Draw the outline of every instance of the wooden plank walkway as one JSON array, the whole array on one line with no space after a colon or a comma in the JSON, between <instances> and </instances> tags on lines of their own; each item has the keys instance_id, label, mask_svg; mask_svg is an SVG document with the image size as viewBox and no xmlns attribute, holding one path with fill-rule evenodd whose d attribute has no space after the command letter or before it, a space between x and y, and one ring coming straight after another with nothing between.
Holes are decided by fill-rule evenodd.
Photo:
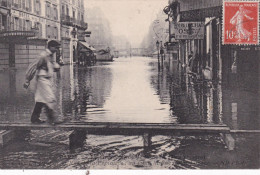
<instances>
[{"instance_id":1,"label":"wooden plank walkway","mask_svg":"<svg viewBox=\"0 0 260 175\"><path fill-rule=\"evenodd\" d=\"M54 126L49 124L42 124L20 123L0 123L0 130L40 130L44 129L63 130L67 131L78 130L85 131L89 134L100 135L141 135L145 133L148 133L152 135L163 135L184 134L210 134L229 133L230 129L226 125L212 124L182 124L160 123L127 123L105 122L68 122L60 124Z\"/></svg>"},{"instance_id":2,"label":"wooden plank walkway","mask_svg":"<svg viewBox=\"0 0 260 175\"><path fill-rule=\"evenodd\" d=\"M144 148L151 146L151 137L155 135L210 135L214 134L216 135L220 135L226 144L229 150L234 150L235 146L235 140L231 135L241 135L245 134L256 135L260 136L260 130L231 130L227 125L221 124L183 124L161 123L128 123L106 122L86 122L78 121L70 122L72 121L59 124L54 126L49 124L16 123L0 123L0 130L8 130L1 134L0 135L0 145L4 145L12 139L11 137L23 137L23 133L32 130L39 130L48 129L55 130L74 131L69 135L70 144L70 148L82 146L86 138L86 134L101 135L142 135L144 143Z\"/></svg>"}]
</instances>

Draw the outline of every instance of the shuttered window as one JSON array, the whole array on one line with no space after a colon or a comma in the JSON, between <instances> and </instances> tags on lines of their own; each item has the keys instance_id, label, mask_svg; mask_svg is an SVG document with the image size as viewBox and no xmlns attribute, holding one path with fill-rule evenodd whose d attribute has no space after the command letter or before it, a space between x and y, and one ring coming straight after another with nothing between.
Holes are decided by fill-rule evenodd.
<instances>
[{"instance_id":1,"label":"shuttered window","mask_svg":"<svg viewBox=\"0 0 260 175\"><path fill-rule=\"evenodd\" d=\"M55 26L53 30L53 37L54 39L58 39L58 28Z\"/></svg>"},{"instance_id":2,"label":"shuttered window","mask_svg":"<svg viewBox=\"0 0 260 175\"><path fill-rule=\"evenodd\" d=\"M46 2L46 17L48 17L49 18L51 14L50 3Z\"/></svg>"},{"instance_id":3,"label":"shuttered window","mask_svg":"<svg viewBox=\"0 0 260 175\"><path fill-rule=\"evenodd\" d=\"M31 31L32 26L32 22L28 20L25 21L25 26L24 27L25 31Z\"/></svg>"},{"instance_id":4,"label":"shuttered window","mask_svg":"<svg viewBox=\"0 0 260 175\"><path fill-rule=\"evenodd\" d=\"M15 17L14 20L14 24L13 28L14 30L18 30L19 28L19 18Z\"/></svg>"},{"instance_id":5,"label":"shuttered window","mask_svg":"<svg viewBox=\"0 0 260 175\"><path fill-rule=\"evenodd\" d=\"M35 28L38 28L38 37L41 38L42 36L42 24L40 22L36 22L35 24Z\"/></svg>"},{"instance_id":6,"label":"shuttered window","mask_svg":"<svg viewBox=\"0 0 260 175\"><path fill-rule=\"evenodd\" d=\"M35 2L34 7L35 12L37 15L41 15L41 4L40 0L34 0L34 4Z\"/></svg>"},{"instance_id":7,"label":"shuttered window","mask_svg":"<svg viewBox=\"0 0 260 175\"><path fill-rule=\"evenodd\" d=\"M23 30L23 21L24 20L20 19L19 20L18 30Z\"/></svg>"},{"instance_id":8,"label":"shuttered window","mask_svg":"<svg viewBox=\"0 0 260 175\"><path fill-rule=\"evenodd\" d=\"M51 31L51 26L50 25L46 25L46 36L47 38L51 38L51 34L52 36Z\"/></svg>"},{"instance_id":9,"label":"shuttered window","mask_svg":"<svg viewBox=\"0 0 260 175\"><path fill-rule=\"evenodd\" d=\"M53 18L54 20L58 20L58 13L57 6L54 5L53 8Z\"/></svg>"}]
</instances>

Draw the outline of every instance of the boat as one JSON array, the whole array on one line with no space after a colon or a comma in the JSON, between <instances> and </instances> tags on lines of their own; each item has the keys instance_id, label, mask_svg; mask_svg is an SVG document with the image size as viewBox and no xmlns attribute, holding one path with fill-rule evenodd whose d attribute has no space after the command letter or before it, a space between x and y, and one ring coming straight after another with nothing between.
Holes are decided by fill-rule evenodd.
<instances>
[{"instance_id":1,"label":"boat","mask_svg":"<svg viewBox=\"0 0 260 175\"><path fill-rule=\"evenodd\" d=\"M96 60L99 61L113 61L113 55L110 54L110 50L107 49L107 50L102 49L100 50L95 53L96 55Z\"/></svg>"}]
</instances>

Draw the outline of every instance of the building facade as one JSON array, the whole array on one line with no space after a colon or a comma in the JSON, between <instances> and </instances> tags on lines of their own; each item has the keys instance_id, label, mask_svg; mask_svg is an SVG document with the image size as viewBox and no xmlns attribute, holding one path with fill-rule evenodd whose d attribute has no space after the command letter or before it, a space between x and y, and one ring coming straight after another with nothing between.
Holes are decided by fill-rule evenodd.
<instances>
[{"instance_id":1,"label":"building facade","mask_svg":"<svg viewBox=\"0 0 260 175\"><path fill-rule=\"evenodd\" d=\"M88 43L96 49L98 50L105 49L108 47L111 49L113 49L112 44L112 34L109 22L105 17L101 9L97 7L93 7L95 8L87 9L88 13L87 12L86 18L88 22L89 26L89 30L91 31L91 37L86 39Z\"/></svg>"},{"instance_id":2,"label":"building facade","mask_svg":"<svg viewBox=\"0 0 260 175\"><path fill-rule=\"evenodd\" d=\"M41 51L45 49L48 40L57 40L62 42L62 56L65 63L72 63L76 58L77 40L84 40L84 33L87 28L87 23L84 22L84 0L0 0L0 53L2 56L0 59L0 70L11 68L27 67L29 63L33 61Z\"/></svg>"},{"instance_id":3,"label":"building facade","mask_svg":"<svg viewBox=\"0 0 260 175\"><path fill-rule=\"evenodd\" d=\"M259 63L260 49L259 45L247 45L223 44L222 40L224 36L222 32L223 24L223 0L217 0L211 1L205 0L181 0L177 1L169 1L168 5L172 7L173 12L172 19L172 28L177 25L182 24L187 24L187 34L186 38L177 39L178 31L172 30L178 43L178 70L180 70L180 75L181 85L185 85L184 90L190 93L191 87L197 96L196 105L201 106L206 106L208 110L207 113L212 115L209 122L212 122L217 115L220 119L234 128L246 128L246 123L251 120L259 124L259 120L255 118L259 115L259 108L256 104L259 99L254 97L258 97L260 92L259 75ZM193 34L188 32L197 29L192 23L202 23L203 33L202 37L190 38L188 36ZM189 68L189 63L190 57L194 58L192 69ZM190 70L196 75L197 80L190 77ZM205 75L205 69L209 73L207 77ZM199 83L203 83L202 87ZM200 92L196 94L195 91ZM200 94L207 94L201 96Z\"/></svg>"},{"instance_id":4,"label":"building facade","mask_svg":"<svg viewBox=\"0 0 260 175\"><path fill-rule=\"evenodd\" d=\"M84 9L84 0L60 0L61 22L61 32L62 52L62 56L65 63L72 63L77 61L77 45L78 41L83 40L84 42L84 33L87 28L88 28L88 24L84 21L85 10Z\"/></svg>"},{"instance_id":5,"label":"building facade","mask_svg":"<svg viewBox=\"0 0 260 175\"><path fill-rule=\"evenodd\" d=\"M60 40L60 23L59 0L2 0L0 2L0 23L1 27L0 40L0 53L4 55L4 56L0 58L0 69L11 67L26 67L29 63L33 61L39 53L46 48L46 42L51 39L56 40Z\"/></svg>"}]
</instances>

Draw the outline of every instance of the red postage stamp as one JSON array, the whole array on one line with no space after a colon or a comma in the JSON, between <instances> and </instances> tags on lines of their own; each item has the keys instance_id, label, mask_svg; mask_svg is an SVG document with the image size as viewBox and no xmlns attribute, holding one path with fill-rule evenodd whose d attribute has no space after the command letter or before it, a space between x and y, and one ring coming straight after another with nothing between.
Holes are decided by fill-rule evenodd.
<instances>
[{"instance_id":1,"label":"red postage stamp","mask_svg":"<svg viewBox=\"0 0 260 175\"><path fill-rule=\"evenodd\" d=\"M226 1L224 0L223 5L223 44L259 44L259 2L257 1Z\"/></svg>"}]
</instances>

